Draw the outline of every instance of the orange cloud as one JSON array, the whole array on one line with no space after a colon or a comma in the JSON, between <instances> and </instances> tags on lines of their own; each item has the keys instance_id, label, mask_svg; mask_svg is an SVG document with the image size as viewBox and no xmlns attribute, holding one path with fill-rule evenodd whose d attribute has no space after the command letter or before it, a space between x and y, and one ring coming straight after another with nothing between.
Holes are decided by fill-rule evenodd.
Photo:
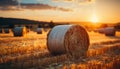
<instances>
[{"instance_id":1,"label":"orange cloud","mask_svg":"<svg viewBox=\"0 0 120 69\"><path fill-rule=\"evenodd\" d=\"M70 9L59 7L52 6L45 4L22 4L20 5L24 8L22 9L26 9L39 10L48 10L46 9L51 10L49 9L54 10L66 11L64 12L68 11L72 11Z\"/></svg>"},{"instance_id":2,"label":"orange cloud","mask_svg":"<svg viewBox=\"0 0 120 69\"><path fill-rule=\"evenodd\" d=\"M66 11L64 12L72 11L70 9L59 7L49 5L45 4L33 4L25 3L21 3L19 4L17 0L1 0L0 3L0 10L3 11L16 11L17 10L18 11L26 9L33 10L55 10Z\"/></svg>"},{"instance_id":3,"label":"orange cloud","mask_svg":"<svg viewBox=\"0 0 120 69\"><path fill-rule=\"evenodd\" d=\"M72 2L70 1L75 2L75 1L78 2L91 2L95 0L51 0L54 1L63 1Z\"/></svg>"}]
</instances>

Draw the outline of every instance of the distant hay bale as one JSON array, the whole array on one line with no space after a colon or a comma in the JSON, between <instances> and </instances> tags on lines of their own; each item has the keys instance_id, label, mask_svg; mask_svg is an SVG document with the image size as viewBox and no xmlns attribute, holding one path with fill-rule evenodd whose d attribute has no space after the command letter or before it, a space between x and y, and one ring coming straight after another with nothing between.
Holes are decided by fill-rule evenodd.
<instances>
[{"instance_id":1,"label":"distant hay bale","mask_svg":"<svg viewBox=\"0 0 120 69\"><path fill-rule=\"evenodd\" d=\"M98 32L98 29L96 29L92 31L97 32Z\"/></svg>"},{"instance_id":2,"label":"distant hay bale","mask_svg":"<svg viewBox=\"0 0 120 69\"><path fill-rule=\"evenodd\" d=\"M49 31L49 28L44 28L44 31L47 32Z\"/></svg>"},{"instance_id":3,"label":"distant hay bale","mask_svg":"<svg viewBox=\"0 0 120 69\"><path fill-rule=\"evenodd\" d=\"M102 28L98 29L98 31L99 33L104 34L105 32L105 28Z\"/></svg>"},{"instance_id":4,"label":"distant hay bale","mask_svg":"<svg viewBox=\"0 0 120 69\"><path fill-rule=\"evenodd\" d=\"M104 28L101 28L97 30L98 32L106 35L107 36L115 36L115 33L116 31L114 27L108 27Z\"/></svg>"},{"instance_id":5,"label":"distant hay bale","mask_svg":"<svg viewBox=\"0 0 120 69\"><path fill-rule=\"evenodd\" d=\"M60 26L56 26L49 32L48 36L47 41L48 50L54 55L57 55L67 53L71 55L72 56L76 56L74 55L80 56L77 54L82 54L86 52L88 49L90 43L89 41L89 37L86 31L82 26L76 25L58 25Z\"/></svg>"},{"instance_id":6,"label":"distant hay bale","mask_svg":"<svg viewBox=\"0 0 120 69\"><path fill-rule=\"evenodd\" d=\"M27 32L27 31L26 27L15 27L13 31L14 36L26 36Z\"/></svg>"},{"instance_id":7,"label":"distant hay bale","mask_svg":"<svg viewBox=\"0 0 120 69\"><path fill-rule=\"evenodd\" d=\"M108 27L106 28L105 29L105 35L108 36L115 36L115 28L113 27Z\"/></svg>"},{"instance_id":8,"label":"distant hay bale","mask_svg":"<svg viewBox=\"0 0 120 69\"><path fill-rule=\"evenodd\" d=\"M5 28L4 31L4 33L10 33L10 32L9 28Z\"/></svg>"},{"instance_id":9,"label":"distant hay bale","mask_svg":"<svg viewBox=\"0 0 120 69\"><path fill-rule=\"evenodd\" d=\"M43 29L41 28L37 28L37 34L42 34L43 33Z\"/></svg>"}]
</instances>

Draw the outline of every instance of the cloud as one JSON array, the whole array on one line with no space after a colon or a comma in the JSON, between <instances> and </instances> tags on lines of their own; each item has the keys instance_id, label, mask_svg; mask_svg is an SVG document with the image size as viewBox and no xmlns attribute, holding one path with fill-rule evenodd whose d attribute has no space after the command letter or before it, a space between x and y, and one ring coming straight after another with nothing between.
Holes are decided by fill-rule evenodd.
<instances>
[{"instance_id":1,"label":"cloud","mask_svg":"<svg viewBox=\"0 0 120 69\"><path fill-rule=\"evenodd\" d=\"M66 11L66 12L73 11L72 9L68 9L56 7L57 10Z\"/></svg>"},{"instance_id":2,"label":"cloud","mask_svg":"<svg viewBox=\"0 0 120 69\"><path fill-rule=\"evenodd\" d=\"M54 1L60 1L71 2L90 2L94 0L51 0Z\"/></svg>"},{"instance_id":3,"label":"cloud","mask_svg":"<svg viewBox=\"0 0 120 69\"><path fill-rule=\"evenodd\" d=\"M3 11L14 11L21 10L16 6L3 6L5 7L1 6L3 7L0 6L0 10Z\"/></svg>"},{"instance_id":4,"label":"cloud","mask_svg":"<svg viewBox=\"0 0 120 69\"><path fill-rule=\"evenodd\" d=\"M1 0L0 3L0 10L3 11L16 11L17 10L18 11L27 9L30 10L58 10L67 12L68 11L72 11L69 9L60 7L52 6L45 4L37 4L33 3L35 4L27 3L19 3L17 2L21 0Z\"/></svg>"},{"instance_id":5,"label":"cloud","mask_svg":"<svg viewBox=\"0 0 120 69\"><path fill-rule=\"evenodd\" d=\"M54 1L76 1L74 0L51 0Z\"/></svg>"},{"instance_id":6,"label":"cloud","mask_svg":"<svg viewBox=\"0 0 120 69\"><path fill-rule=\"evenodd\" d=\"M40 10L48 10L46 9L51 10L49 9L54 10L67 11L72 11L69 9L58 7L52 6L45 4L21 4L22 8L25 9Z\"/></svg>"},{"instance_id":7,"label":"cloud","mask_svg":"<svg viewBox=\"0 0 120 69\"><path fill-rule=\"evenodd\" d=\"M6 6L13 5L17 5L18 1L17 3L17 0L0 0L0 6Z\"/></svg>"},{"instance_id":8,"label":"cloud","mask_svg":"<svg viewBox=\"0 0 120 69\"><path fill-rule=\"evenodd\" d=\"M17 0L0 0L0 10L6 11L7 10L18 10L17 5L18 4Z\"/></svg>"},{"instance_id":9,"label":"cloud","mask_svg":"<svg viewBox=\"0 0 120 69\"><path fill-rule=\"evenodd\" d=\"M69 2L67 3L71 2L77 4L87 5L88 4L95 3L96 0L51 0L54 2Z\"/></svg>"}]
</instances>

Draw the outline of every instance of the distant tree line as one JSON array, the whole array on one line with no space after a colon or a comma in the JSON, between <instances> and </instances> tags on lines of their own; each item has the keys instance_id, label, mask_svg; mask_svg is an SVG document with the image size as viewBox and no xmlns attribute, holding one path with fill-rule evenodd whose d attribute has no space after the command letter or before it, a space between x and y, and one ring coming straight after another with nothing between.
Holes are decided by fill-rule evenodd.
<instances>
[{"instance_id":1,"label":"distant tree line","mask_svg":"<svg viewBox=\"0 0 120 69\"><path fill-rule=\"evenodd\" d=\"M56 24L52 21L48 22L37 21L24 19L10 18L4 18L0 17L0 29L1 27L8 28L14 28L16 24L17 25L20 25L18 26L22 25L26 25L24 26L28 27L28 25L38 25L38 27L48 28L52 28L56 25L58 24Z\"/></svg>"},{"instance_id":2,"label":"distant tree line","mask_svg":"<svg viewBox=\"0 0 120 69\"><path fill-rule=\"evenodd\" d=\"M115 29L119 31L120 31L120 23L118 23L115 25Z\"/></svg>"}]
</instances>

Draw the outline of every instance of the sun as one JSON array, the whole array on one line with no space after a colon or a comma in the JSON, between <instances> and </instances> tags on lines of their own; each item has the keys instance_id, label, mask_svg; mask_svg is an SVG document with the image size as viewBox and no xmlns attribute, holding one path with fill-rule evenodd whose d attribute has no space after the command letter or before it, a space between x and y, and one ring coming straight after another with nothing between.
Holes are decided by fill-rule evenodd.
<instances>
[{"instance_id":1,"label":"sun","mask_svg":"<svg viewBox=\"0 0 120 69\"><path fill-rule=\"evenodd\" d=\"M98 23L99 21L97 17L98 16L93 15L95 16L92 16L91 21L93 23Z\"/></svg>"},{"instance_id":2,"label":"sun","mask_svg":"<svg viewBox=\"0 0 120 69\"><path fill-rule=\"evenodd\" d=\"M98 22L98 19L96 18L92 18L91 22L96 23Z\"/></svg>"}]
</instances>

